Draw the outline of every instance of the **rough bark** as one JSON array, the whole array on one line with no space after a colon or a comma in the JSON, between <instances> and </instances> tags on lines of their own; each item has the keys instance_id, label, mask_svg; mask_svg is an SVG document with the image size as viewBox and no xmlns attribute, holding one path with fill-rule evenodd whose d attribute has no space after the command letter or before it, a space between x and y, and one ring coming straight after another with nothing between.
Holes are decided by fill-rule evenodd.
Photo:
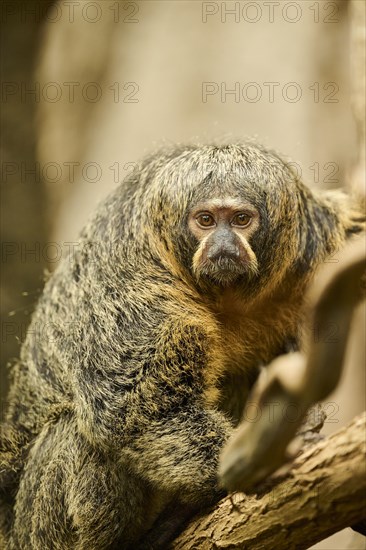
<instances>
[{"instance_id":1,"label":"rough bark","mask_svg":"<svg viewBox=\"0 0 366 550\"><path fill-rule=\"evenodd\" d=\"M305 549L339 530L362 520L365 515L366 501L366 412L359 417L355 418L350 425L316 444L297 457L285 477L260 488L259 492L254 496L247 496L242 493L238 493L226 498L211 512L194 520L182 534L174 542L173 549L239 549L262 550Z\"/></svg>"}]
</instances>

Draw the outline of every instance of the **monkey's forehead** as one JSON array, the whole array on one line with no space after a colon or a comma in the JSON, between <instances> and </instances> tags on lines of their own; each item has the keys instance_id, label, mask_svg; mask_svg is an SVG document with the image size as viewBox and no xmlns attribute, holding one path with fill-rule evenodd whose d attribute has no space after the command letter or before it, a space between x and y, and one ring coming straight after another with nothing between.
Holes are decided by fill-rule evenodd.
<instances>
[{"instance_id":1,"label":"monkey's forehead","mask_svg":"<svg viewBox=\"0 0 366 550\"><path fill-rule=\"evenodd\" d=\"M243 199L234 197L229 197L224 194L221 196L219 194L212 198L208 196L208 199L211 207L216 208L225 209L229 209L238 207L242 206L245 201ZM205 205L206 201L202 201L197 204L197 209Z\"/></svg>"},{"instance_id":2,"label":"monkey's forehead","mask_svg":"<svg viewBox=\"0 0 366 550\"><path fill-rule=\"evenodd\" d=\"M142 198L146 206L145 215L151 217L151 211L159 218L164 215L165 223L172 223L173 219L184 218L189 209L199 203L215 198L221 201L225 197L242 202L246 201L264 214L268 204L274 205L279 200L290 204L294 202L296 194L296 183L293 173L280 158L252 146L246 147L236 146L220 147L207 146L154 157L144 165L135 190Z\"/></svg>"}]
</instances>

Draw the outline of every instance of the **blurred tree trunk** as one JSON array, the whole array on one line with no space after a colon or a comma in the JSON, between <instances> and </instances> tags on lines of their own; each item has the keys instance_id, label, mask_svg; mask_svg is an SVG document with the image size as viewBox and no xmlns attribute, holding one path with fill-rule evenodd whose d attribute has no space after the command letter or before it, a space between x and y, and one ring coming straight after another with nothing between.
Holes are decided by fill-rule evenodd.
<instances>
[{"instance_id":1,"label":"blurred tree trunk","mask_svg":"<svg viewBox=\"0 0 366 550\"><path fill-rule=\"evenodd\" d=\"M5 398L7 386L7 363L19 355L19 341L23 337L30 319L29 313L43 285L43 273L46 263L43 252L43 246L47 239L46 208L43 185L36 167L36 144L35 115L40 92L35 87L34 71L36 66L44 14L54 0L34 0L22 1L4 0L1 5L1 74L2 84L1 135L1 224L2 242L1 319L0 400Z\"/></svg>"},{"instance_id":2,"label":"blurred tree trunk","mask_svg":"<svg viewBox=\"0 0 366 550\"><path fill-rule=\"evenodd\" d=\"M366 6L364 2L357 0L351 0L351 64L352 86L352 105L357 129L358 147L355 167L352 174L351 185L355 192L365 200L366 190L365 183L366 157L366 87L365 83L366 49L366 27L365 23L366 11Z\"/></svg>"}]
</instances>

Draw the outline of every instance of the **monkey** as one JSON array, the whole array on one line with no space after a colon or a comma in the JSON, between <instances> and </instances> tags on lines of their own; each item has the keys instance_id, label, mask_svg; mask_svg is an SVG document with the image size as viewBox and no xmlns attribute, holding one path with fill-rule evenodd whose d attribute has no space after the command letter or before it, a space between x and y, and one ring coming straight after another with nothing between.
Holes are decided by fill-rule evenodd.
<instances>
[{"instance_id":1,"label":"monkey","mask_svg":"<svg viewBox=\"0 0 366 550\"><path fill-rule=\"evenodd\" d=\"M339 191L315 191L304 185L281 155L253 142L216 145L177 145L146 157L135 171L104 200L81 232L79 246L60 263L46 284L36 308L19 359L11 372L12 380L0 446L0 474L1 532L9 550L31 550L167 548L163 532L179 510L200 510L214 503L224 494L217 475L220 451L239 423L244 405L260 368L282 353L296 336L301 325L305 291L320 264L336 254L346 241L365 229L365 216L346 194Z\"/></svg>"}]
</instances>

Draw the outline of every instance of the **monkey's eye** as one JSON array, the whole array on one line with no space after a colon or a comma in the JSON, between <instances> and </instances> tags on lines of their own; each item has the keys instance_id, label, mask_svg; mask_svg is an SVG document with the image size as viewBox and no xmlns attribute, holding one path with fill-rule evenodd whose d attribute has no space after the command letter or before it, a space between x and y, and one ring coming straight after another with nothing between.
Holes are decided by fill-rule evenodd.
<instances>
[{"instance_id":1,"label":"monkey's eye","mask_svg":"<svg viewBox=\"0 0 366 550\"><path fill-rule=\"evenodd\" d=\"M236 215L235 215L231 223L236 226L244 227L248 226L251 222L252 218L252 216L246 213L240 213Z\"/></svg>"},{"instance_id":2,"label":"monkey's eye","mask_svg":"<svg viewBox=\"0 0 366 550\"><path fill-rule=\"evenodd\" d=\"M204 213L206 214L200 214L200 215L196 217L196 222L202 227L211 227L215 226L215 221L212 215L208 214Z\"/></svg>"}]
</instances>

